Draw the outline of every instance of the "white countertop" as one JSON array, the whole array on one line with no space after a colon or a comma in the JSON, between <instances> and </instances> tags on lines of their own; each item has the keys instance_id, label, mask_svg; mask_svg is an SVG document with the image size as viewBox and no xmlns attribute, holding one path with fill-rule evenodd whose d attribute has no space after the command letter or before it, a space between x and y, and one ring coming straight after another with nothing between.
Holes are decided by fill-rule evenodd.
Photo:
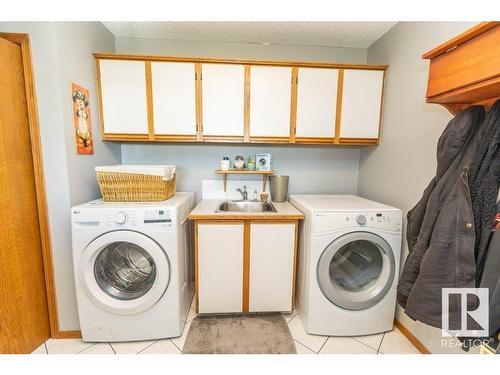
<instances>
[{"instance_id":1,"label":"white countertop","mask_svg":"<svg viewBox=\"0 0 500 375\"><path fill-rule=\"evenodd\" d=\"M289 202L272 202L273 206L276 208L277 212L241 212L237 211L217 212L216 211L218 204L224 200L219 199L206 199L201 201L189 215L190 220L240 220L248 219L271 220L300 220L304 218L304 215Z\"/></svg>"}]
</instances>

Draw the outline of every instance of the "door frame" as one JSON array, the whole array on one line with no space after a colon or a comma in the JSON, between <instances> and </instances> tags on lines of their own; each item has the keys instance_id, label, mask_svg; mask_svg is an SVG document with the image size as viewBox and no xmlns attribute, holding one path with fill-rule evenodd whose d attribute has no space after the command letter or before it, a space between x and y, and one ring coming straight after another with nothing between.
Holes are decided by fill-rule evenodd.
<instances>
[{"instance_id":1,"label":"door frame","mask_svg":"<svg viewBox=\"0 0 500 375\"><path fill-rule=\"evenodd\" d=\"M54 281L52 253L48 217L48 213L46 196L42 154L41 149L41 141L36 96L35 83L33 69L29 34L21 33L10 33L0 32L0 37L20 46L21 49L25 86L29 128L34 173L34 177L40 234L45 284L46 289L50 331L52 337L59 337L61 333L59 329Z\"/></svg>"}]
</instances>

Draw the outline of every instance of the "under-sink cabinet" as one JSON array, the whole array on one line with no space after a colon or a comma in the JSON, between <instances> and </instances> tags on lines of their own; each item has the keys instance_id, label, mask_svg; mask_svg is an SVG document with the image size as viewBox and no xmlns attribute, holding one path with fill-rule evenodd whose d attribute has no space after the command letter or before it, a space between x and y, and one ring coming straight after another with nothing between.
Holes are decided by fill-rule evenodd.
<instances>
[{"instance_id":1,"label":"under-sink cabinet","mask_svg":"<svg viewBox=\"0 0 500 375\"><path fill-rule=\"evenodd\" d=\"M102 139L113 141L267 143L291 144L372 145L378 144L385 65L357 65L288 61L233 60L226 59L104 54L95 54L98 86Z\"/></svg>"},{"instance_id":2,"label":"under-sink cabinet","mask_svg":"<svg viewBox=\"0 0 500 375\"><path fill-rule=\"evenodd\" d=\"M293 307L295 276L297 229L297 220L279 220L275 221L261 220L197 220L195 227L195 269L197 292L197 313L229 313L291 311Z\"/></svg>"}]
</instances>

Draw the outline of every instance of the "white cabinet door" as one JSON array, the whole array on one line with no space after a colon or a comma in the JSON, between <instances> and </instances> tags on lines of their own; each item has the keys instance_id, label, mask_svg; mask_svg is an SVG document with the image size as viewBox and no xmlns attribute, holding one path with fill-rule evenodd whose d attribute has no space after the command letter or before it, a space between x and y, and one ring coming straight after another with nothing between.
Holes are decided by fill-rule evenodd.
<instances>
[{"instance_id":1,"label":"white cabinet door","mask_svg":"<svg viewBox=\"0 0 500 375\"><path fill-rule=\"evenodd\" d=\"M99 67L101 87L102 114L104 133L125 134L148 134L148 122L146 89L145 66L145 61L103 60L99 60Z\"/></svg>"},{"instance_id":2,"label":"white cabinet door","mask_svg":"<svg viewBox=\"0 0 500 375\"><path fill-rule=\"evenodd\" d=\"M313 138L333 138L335 135L335 126L338 78L338 70L334 69L304 68L298 68L297 106L296 137Z\"/></svg>"},{"instance_id":3,"label":"white cabinet door","mask_svg":"<svg viewBox=\"0 0 500 375\"><path fill-rule=\"evenodd\" d=\"M195 77L195 63L160 62L151 62L152 84L152 91L154 118L154 133L164 135L196 135L196 110Z\"/></svg>"},{"instance_id":4,"label":"white cabinet door","mask_svg":"<svg viewBox=\"0 0 500 375\"><path fill-rule=\"evenodd\" d=\"M252 223L250 233L250 271L249 294L249 308L250 312L275 311L290 311L292 307L293 279L294 273L295 239L295 223L257 224Z\"/></svg>"},{"instance_id":5,"label":"white cabinet door","mask_svg":"<svg viewBox=\"0 0 500 375\"><path fill-rule=\"evenodd\" d=\"M244 66L233 64L202 64L202 97L203 119L203 134L210 136L243 136L244 132Z\"/></svg>"},{"instance_id":6,"label":"white cabinet door","mask_svg":"<svg viewBox=\"0 0 500 375\"><path fill-rule=\"evenodd\" d=\"M244 229L243 223L236 223L220 224L197 224L198 282L199 313L219 313L242 312L243 272L243 251Z\"/></svg>"},{"instance_id":7,"label":"white cabinet door","mask_svg":"<svg viewBox=\"0 0 500 375\"><path fill-rule=\"evenodd\" d=\"M384 71L366 70L352 70L346 69L344 72L342 106L341 119L340 138L360 138L377 139L379 135L379 128L382 94Z\"/></svg>"},{"instance_id":8,"label":"white cabinet door","mask_svg":"<svg viewBox=\"0 0 500 375\"><path fill-rule=\"evenodd\" d=\"M252 66L250 69L250 137L290 137L290 132L291 85L292 68L288 67L270 67Z\"/></svg>"}]
</instances>

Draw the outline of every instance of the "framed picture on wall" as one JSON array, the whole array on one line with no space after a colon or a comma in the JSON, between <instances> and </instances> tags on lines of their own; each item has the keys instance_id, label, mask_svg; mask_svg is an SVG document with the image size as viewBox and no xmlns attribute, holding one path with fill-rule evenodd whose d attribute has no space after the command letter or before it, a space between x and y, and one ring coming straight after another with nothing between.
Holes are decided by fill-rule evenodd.
<instances>
[{"instance_id":1,"label":"framed picture on wall","mask_svg":"<svg viewBox=\"0 0 500 375\"><path fill-rule=\"evenodd\" d=\"M270 153L258 153L260 154L256 154L256 170L261 171L271 171L271 169L272 157Z\"/></svg>"},{"instance_id":2,"label":"framed picture on wall","mask_svg":"<svg viewBox=\"0 0 500 375\"><path fill-rule=\"evenodd\" d=\"M72 86L72 105L76 143L77 154L91 155L94 153L90 112L89 91L82 87L73 83Z\"/></svg>"}]
</instances>

